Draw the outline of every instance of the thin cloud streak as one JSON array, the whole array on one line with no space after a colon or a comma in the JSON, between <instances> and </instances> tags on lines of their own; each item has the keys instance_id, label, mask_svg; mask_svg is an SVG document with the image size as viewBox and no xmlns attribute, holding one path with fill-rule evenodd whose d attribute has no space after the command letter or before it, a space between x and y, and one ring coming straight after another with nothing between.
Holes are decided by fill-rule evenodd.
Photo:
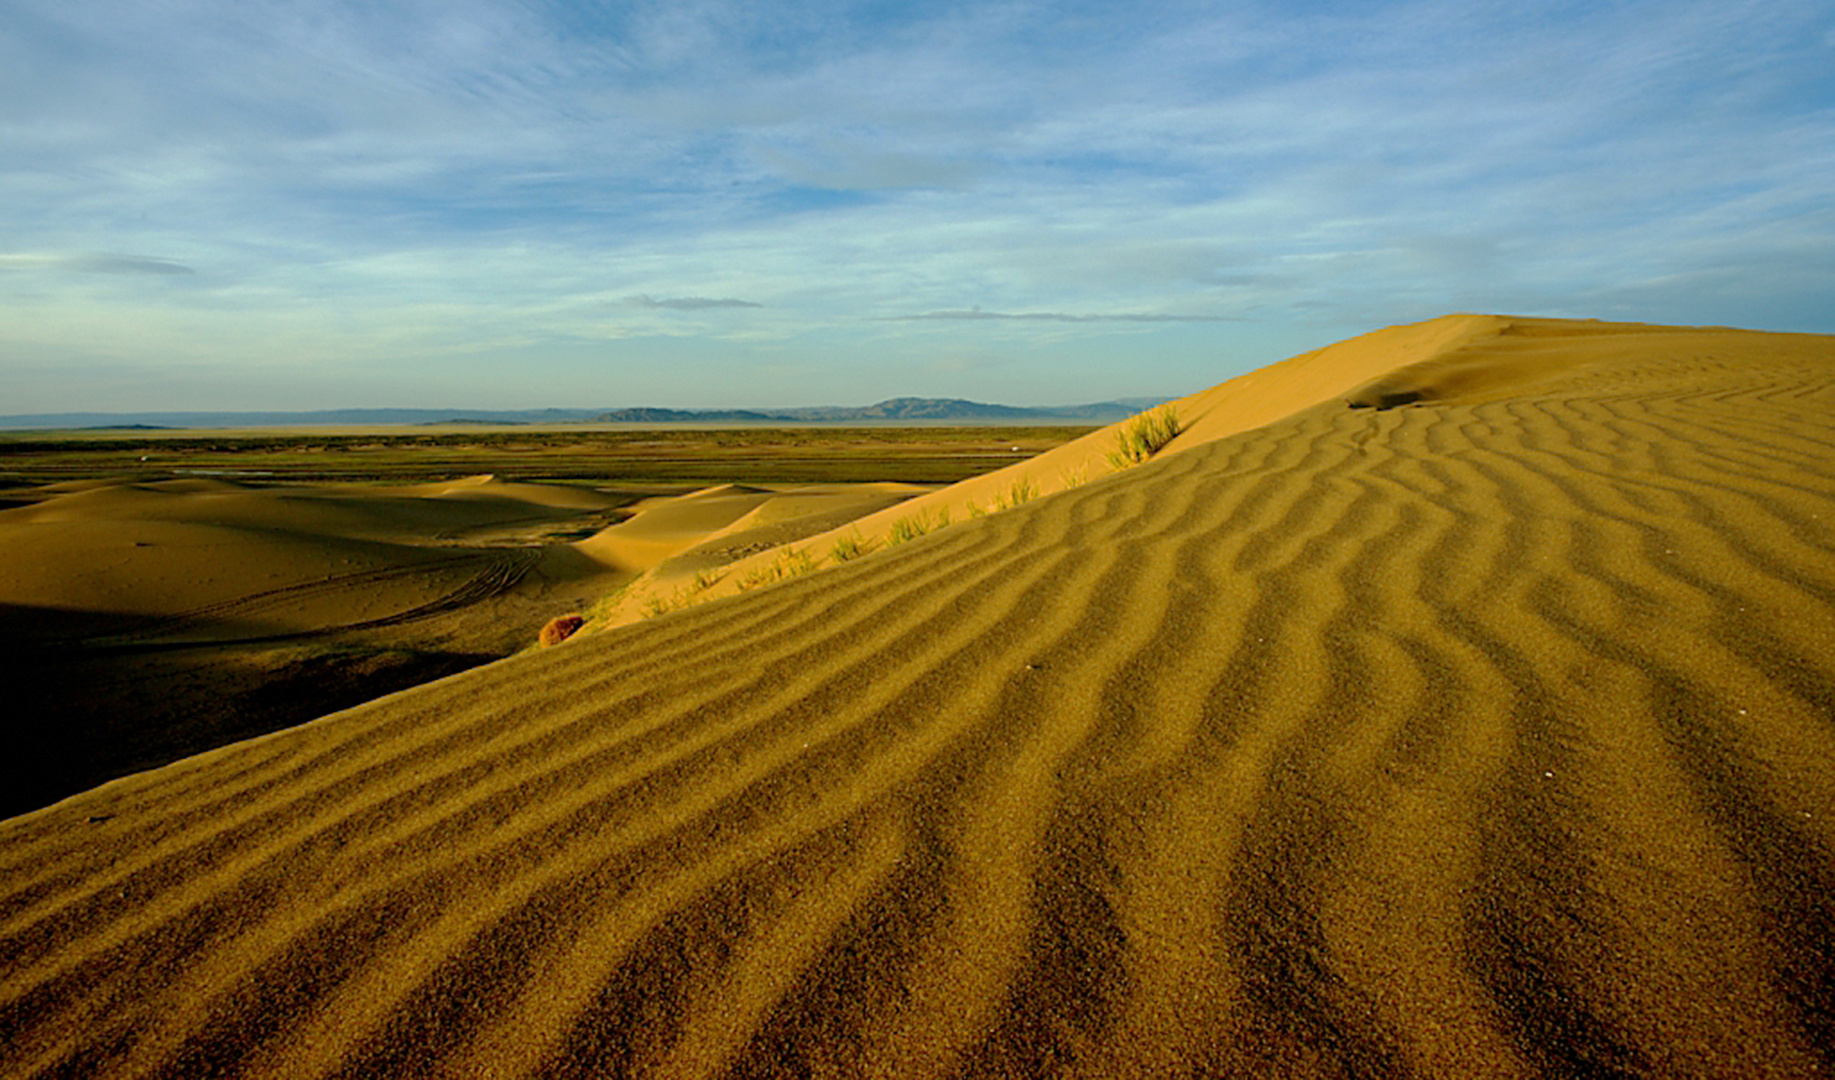
<instances>
[{"instance_id":1,"label":"thin cloud streak","mask_svg":"<svg viewBox=\"0 0 1835 1080\"><path fill-rule=\"evenodd\" d=\"M1141 314L1129 313L1105 314L1079 314L1056 312L997 312L975 308L966 310L944 310L905 315L877 317L877 321L1032 321L1074 323L1119 322L1147 323L1208 322L1226 322L1243 321L1240 317L1220 315Z\"/></svg>"},{"instance_id":2,"label":"thin cloud streak","mask_svg":"<svg viewBox=\"0 0 1835 1080\"><path fill-rule=\"evenodd\" d=\"M641 294L627 298L626 303L642 308L678 311L696 311L713 309L760 308L765 305L755 302L731 298L711 298L690 296L657 298Z\"/></svg>"},{"instance_id":3,"label":"thin cloud streak","mask_svg":"<svg viewBox=\"0 0 1835 1080\"><path fill-rule=\"evenodd\" d=\"M328 408L375 390L356 376L388 364L412 387L480 379L487 364L540 378L502 377L499 396L553 392L700 405L706 386L756 386L788 403L838 393L1006 398L1070 391L1091 400L1132 393L1124 369L1166 386L1208 381L1366 328L1463 309L1831 330L1835 239L1835 13L1806 0L1734 8L1704 0L1643 0L1550 11L1420 0L1312 11L1172 9L1122 20L1099 6L1048 0L863 11L641 0L607 7L471 0L439 5L196 1L182 6L17 0L0 30L0 232L21 256L0 256L0 379L33 364L33 409L92 408L101 364L139 366L138 405L178 366L250 364L320 386ZM998 353L1002 361L941 383L937 358ZM162 404L267 407L258 397ZM797 371L795 385L751 379L763 370Z\"/></svg>"},{"instance_id":4,"label":"thin cloud streak","mask_svg":"<svg viewBox=\"0 0 1835 1080\"><path fill-rule=\"evenodd\" d=\"M166 276L195 276L196 270L171 260L142 256L102 253L52 254L0 254L0 270L21 270L44 269L82 273Z\"/></svg>"}]
</instances>

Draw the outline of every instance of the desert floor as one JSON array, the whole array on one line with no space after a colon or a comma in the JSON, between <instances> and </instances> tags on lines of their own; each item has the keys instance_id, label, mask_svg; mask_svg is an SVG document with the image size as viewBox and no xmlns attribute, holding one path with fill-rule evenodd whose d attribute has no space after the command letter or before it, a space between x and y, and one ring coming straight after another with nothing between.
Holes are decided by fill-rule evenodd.
<instances>
[{"instance_id":1,"label":"desert floor","mask_svg":"<svg viewBox=\"0 0 1835 1080\"><path fill-rule=\"evenodd\" d=\"M1177 403L1186 431L1143 465L1103 470L1104 431L1018 466L853 518L870 547L886 517L978 501L1028 475L1049 491L760 589L707 585L705 599L107 784L0 824L0 1071L10 1076L1779 1076L1835 1075L1835 338L1457 315L1374 334L1283 362ZM667 552L615 534L578 545L654 559L637 581L696 553L727 572L772 554L698 540ZM722 526L823 551L831 533L778 534L754 506Z\"/></svg>"}]
</instances>

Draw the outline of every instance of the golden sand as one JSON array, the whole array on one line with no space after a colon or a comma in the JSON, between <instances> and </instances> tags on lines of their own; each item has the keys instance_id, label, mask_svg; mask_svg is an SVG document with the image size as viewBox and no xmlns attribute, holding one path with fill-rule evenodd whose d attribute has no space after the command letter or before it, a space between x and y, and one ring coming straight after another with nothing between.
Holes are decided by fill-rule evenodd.
<instances>
[{"instance_id":1,"label":"golden sand","mask_svg":"<svg viewBox=\"0 0 1835 1080\"><path fill-rule=\"evenodd\" d=\"M131 632L136 639L236 640L398 619L436 604L450 606L513 584L539 561L534 549L459 545L452 542L543 517L544 510L592 511L615 507L616 499L593 492L542 485L502 483L481 477L449 483L396 488L251 487L224 481L195 479L148 482L83 482L38 490L36 504L0 512L0 605L7 609L0 637L30 633L37 639L65 636L38 624L73 620L104 633Z\"/></svg>"},{"instance_id":2,"label":"golden sand","mask_svg":"<svg viewBox=\"0 0 1835 1080\"><path fill-rule=\"evenodd\" d=\"M0 1071L10 1076L1729 1076L1829 1076L1835 1034L1835 338L1462 316L1357 341L1277 365L1190 409L1191 431L1151 462L778 586L573 641L120 781L0 825Z\"/></svg>"}]
</instances>

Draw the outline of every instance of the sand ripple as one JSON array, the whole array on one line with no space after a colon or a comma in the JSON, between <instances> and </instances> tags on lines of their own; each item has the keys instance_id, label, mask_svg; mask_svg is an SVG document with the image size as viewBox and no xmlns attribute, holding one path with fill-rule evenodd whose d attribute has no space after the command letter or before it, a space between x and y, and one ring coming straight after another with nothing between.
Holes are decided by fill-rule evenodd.
<instances>
[{"instance_id":1,"label":"sand ripple","mask_svg":"<svg viewBox=\"0 0 1835 1080\"><path fill-rule=\"evenodd\" d=\"M1816 1076L1835 1062L1835 357L1825 340L1732 356L1638 352L1622 369L1385 411L1331 403L794 583L530 655L128 779L0 826L0 1063L7 1075L546 1076L1515 1075Z\"/></svg>"}]
</instances>

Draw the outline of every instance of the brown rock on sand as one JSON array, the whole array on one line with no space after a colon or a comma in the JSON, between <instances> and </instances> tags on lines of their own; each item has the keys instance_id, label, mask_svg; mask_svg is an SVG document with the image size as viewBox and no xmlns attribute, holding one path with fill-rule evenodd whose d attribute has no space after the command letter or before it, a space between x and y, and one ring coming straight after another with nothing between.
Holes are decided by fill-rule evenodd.
<instances>
[{"instance_id":1,"label":"brown rock on sand","mask_svg":"<svg viewBox=\"0 0 1835 1080\"><path fill-rule=\"evenodd\" d=\"M1200 425L1150 463L779 586L536 653L120 781L0 826L0 1065L6 1075L491 1076L1829 1076L1835 1013L1835 338L1465 316L1403 331L1437 341L1338 375L1328 398L1212 403L1255 422Z\"/></svg>"},{"instance_id":2,"label":"brown rock on sand","mask_svg":"<svg viewBox=\"0 0 1835 1080\"><path fill-rule=\"evenodd\" d=\"M585 621L580 614L570 614L556 617L543 626L539 634L538 641L541 646L546 647L557 645L567 640L578 631Z\"/></svg>"}]
</instances>

